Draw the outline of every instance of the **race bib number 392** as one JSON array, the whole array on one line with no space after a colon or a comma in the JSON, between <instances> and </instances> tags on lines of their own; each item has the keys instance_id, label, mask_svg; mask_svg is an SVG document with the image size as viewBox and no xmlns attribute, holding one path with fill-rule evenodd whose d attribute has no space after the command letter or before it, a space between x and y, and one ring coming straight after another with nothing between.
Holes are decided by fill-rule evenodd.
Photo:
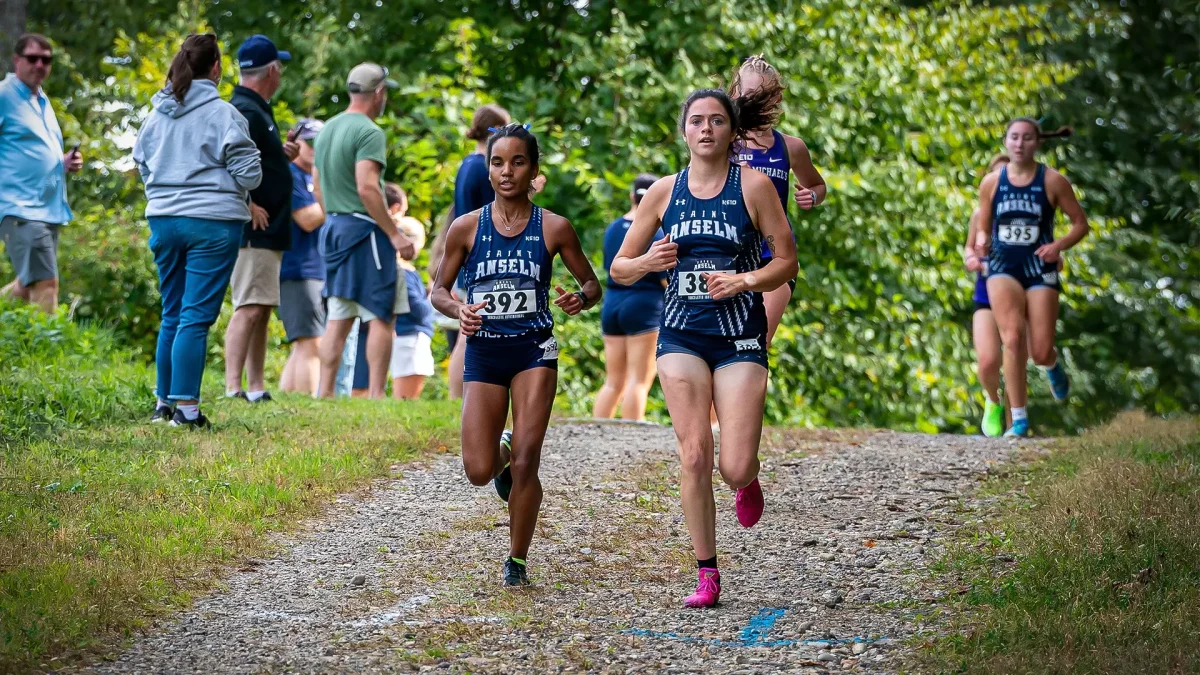
<instances>
[{"instance_id":1,"label":"race bib number 392","mask_svg":"<svg viewBox=\"0 0 1200 675\"><path fill-rule=\"evenodd\" d=\"M499 279L481 284L472 291L471 298L472 304L485 304L479 311L479 315L494 320L516 319L534 313L538 310L536 289L532 280L518 279Z\"/></svg>"},{"instance_id":2,"label":"race bib number 392","mask_svg":"<svg viewBox=\"0 0 1200 675\"><path fill-rule=\"evenodd\" d=\"M1040 229L1036 222L1024 221L1015 221L1011 223L1001 224L998 229L998 240L1002 243L1010 245L1025 246L1038 242Z\"/></svg>"}]
</instances>

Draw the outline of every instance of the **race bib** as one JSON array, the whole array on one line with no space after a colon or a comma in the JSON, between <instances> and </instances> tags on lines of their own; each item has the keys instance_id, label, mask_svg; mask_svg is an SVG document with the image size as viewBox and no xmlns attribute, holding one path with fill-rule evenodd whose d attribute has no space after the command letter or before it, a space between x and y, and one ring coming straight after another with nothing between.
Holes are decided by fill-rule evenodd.
<instances>
[{"instance_id":1,"label":"race bib","mask_svg":"<svg viewBox=\"0 0 1200 675\"><path fill-rule=\"evenodd\" d=\"M999 225L997 238L1002 243L1017 246L1027 246L1038 242L1040 229L1036 221L1030 220L1013 220L1012 222Z\"/></svg>"},{"instance_id":2,"label":"race bib","mask_svg":"<svg viewBox=\"0 0 1200 675\"><path fill-rule=\"evenodd\" d=\"M678 278L677 289L678 296L685 301L694 302L712 301L704 275L711 274L734 274L734 258L693 258L680 260L677 269Z\"/></svg>"},{"instance_id":3,"label":"race bib","mask_svg":"<svg viewBox=\"0 0 1200 675\"><path fill-rule=\"evenodd\" d=\"M484 303L484 307L478 311L478 314L491 320L506 320L522 318L538 311L536 283L533 279L497 279L477 284L472 290L471 299L472 304Z\"/></svg>"}]
</instances>

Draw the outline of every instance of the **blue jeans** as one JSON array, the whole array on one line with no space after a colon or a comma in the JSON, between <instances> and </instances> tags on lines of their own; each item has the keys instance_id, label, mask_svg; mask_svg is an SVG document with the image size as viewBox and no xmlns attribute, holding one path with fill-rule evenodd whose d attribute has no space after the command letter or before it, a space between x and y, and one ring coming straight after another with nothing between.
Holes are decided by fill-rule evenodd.
<instances>
[{"instance_id":1,"label":"blue jeans","mask_svg":"<svg viewBox=\"0 0 1200 675\"><path fill-rule=\"evenodd\" d=\"M207 354L207 338L210 327L218 318L241 242L244 223L181 217L149 217L151 234L149 244L159 270L162 317L156 352L157 376L156 396L165 400L199 400L203 372Z\"/></svg>"},{"instance_id":2,"label":"blue jeans","mask_svg":"<svg viewBox=\"0 0 1200 675\"><path fill-rule=\"evenodd\" d=\"M359 319L355 319L355 323L347 337L335 382L335 396L340 397L350 397L353 389L360 389L365 390L369 388L369 367L367 361L366 348L369 325L364 323Z\"/></svg>"}]
</instances>

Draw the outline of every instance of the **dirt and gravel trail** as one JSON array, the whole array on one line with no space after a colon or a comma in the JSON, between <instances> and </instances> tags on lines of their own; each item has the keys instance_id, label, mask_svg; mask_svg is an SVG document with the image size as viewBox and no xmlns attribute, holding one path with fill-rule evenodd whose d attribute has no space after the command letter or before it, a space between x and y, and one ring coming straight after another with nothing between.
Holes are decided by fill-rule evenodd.
<instances>
[{"instance_id":1,"label":"dirt and gravel trail","mask_svg":"<svg viewBox=\"0 0 1200 675\"><path fill-rule=\"evenodd\" d=\"M298 534L280 538L277 557L250 561L225 579L220 589L87 673L405 672L423 670L459 672L893 672L906 645L935 607L926 567L936 558L941 541L980 505L969 494L990 465L1007 457L1017 445L975 437L857 432L770 432L763 451L763 480L767 507L762 523L747 531L737 525L730 491L718 489L718 544L724 584L721 606L711 611L684 610L680 603L695 584L695 565L678 501L672 430L652 425L572 423L550 428L541 469L546 498L529 562L533 588L506 591L498 582L507 544L507 513L491 488L476 489L465 480L458 457L446 455L402 469L361 495L341 499L322 519L306 524Z\"/></svg>"}]
</instances>

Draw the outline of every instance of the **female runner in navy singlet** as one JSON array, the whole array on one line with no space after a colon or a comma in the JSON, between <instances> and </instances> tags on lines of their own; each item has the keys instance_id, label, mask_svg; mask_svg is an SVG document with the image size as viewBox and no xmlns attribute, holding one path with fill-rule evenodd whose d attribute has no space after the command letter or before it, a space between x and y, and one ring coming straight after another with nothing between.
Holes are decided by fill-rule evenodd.
<instances>
[{"instance_id":1,"label":"female runner in navy singlet","mask_svg":"<svg viewBox=\"0 0 1200 675\"><path fill-rule=\"evenodd\" d=\"M457 217L450 227L432 298L437 310L458 318L466 343L461 441L464 469L469 480L478 487L492 481L500 497L510 504L510 547L503 574L504 585L527 585L526 559L533 535L543 494L538 474L542 446L556 392L558 346L551 329L550 286L553 258L558 255L583 289L572 294L557 286L554 304L571 316L600 302L601 287L574 229L566 219L536 206L530 201L531 187L539 171L538 139L523 126L511 124L497 130L488 140L487 157L490 180L497 199L483 208ZM466 303L455 298L451 290L461 271ZM511 400L514 426L511 432L504 429Z\"/></svg>"},{"instance_id":2,"label":"female runner in navy singlet","mask_svg":"<svg viewBox=\"0 0 1200 675\"><path fill-rule=\"evenodd\" d=\"M687 607L711 607L717 603L721 589L716 557L715 506L712 482L714 440L708 412L714 404L721 428L720 475L736 492L737 519L745 527L752 527L762 515L765 500L758 479L758 453L767 380L766 317L761 294L784 285L798 273L794 242L774 185L765 175L733 163L733 143L744 140L750 130L768 128L777 118L780 92L761 89L733 101L723 90L694 91L683 105L679 124L690 151L689 166L681 173L660 179L647 192L609 272L616 282L628 285L648 274L669 270L657 351L659 376L677 439L682 468L681 499L699 570L697 590L684 601ZM761 251L764 239L774 255L763 267ZM651 243L660 225L667 236Z\"/></svg>"},{"instance_id":3,"label":"female runner in navy singlet","mask_svg":"<svg viewBox=\"0 0 1200 675\"><path fill-rule=\"evenodd\" d=\"M1029 426L1026 409L1027 395L1026 362L1029 358L1046 370L1055 399L1064 400L1069 394L1069 383L1063 364L1058 359L1055 342L1061 284L1058 268L1061 253L1074 246L1090 232L1087 220L1068 179L1035 159L1043 138L1071 135L1069 126L1048 134L1042 131L1037 120L1019 117L1008 124L1004 141L1011 163L987 177L981 182L976 254L987 257L987 293L1003 346L1005 385L1013 422L1005 436L1028 436ZM1071 228L1063 238L1054 238L1053 227L1056 210L1061 210L1071 222Z\"/></svg>"},{"instance_id":4,"label":"female runner in navy singlet","mask_svg":"<svg viewBox=\"0 0 1200 675\"><path fill-rule=\"evenodd\" d=\"M800 209L809 210L824 202L827 192L826 184L813 163L808 149L803 140L779 132L772 126L749 132L744 141L735 145L736 162L760 171L770 178L786 213L791 196ZM781 95L784 90L779 72L759 55L746 58L733 77L729 88L730 96L735 97L762 89L777 90ZM797 280L793 277L787 284L763 294L768 324L767 344L770 345L795 288ZM794 195L790 195L789 173L795 173L796 179ZM771 258L771 251L764 245L762 252L764 260Z\"/></svg>"}]
</instances>

